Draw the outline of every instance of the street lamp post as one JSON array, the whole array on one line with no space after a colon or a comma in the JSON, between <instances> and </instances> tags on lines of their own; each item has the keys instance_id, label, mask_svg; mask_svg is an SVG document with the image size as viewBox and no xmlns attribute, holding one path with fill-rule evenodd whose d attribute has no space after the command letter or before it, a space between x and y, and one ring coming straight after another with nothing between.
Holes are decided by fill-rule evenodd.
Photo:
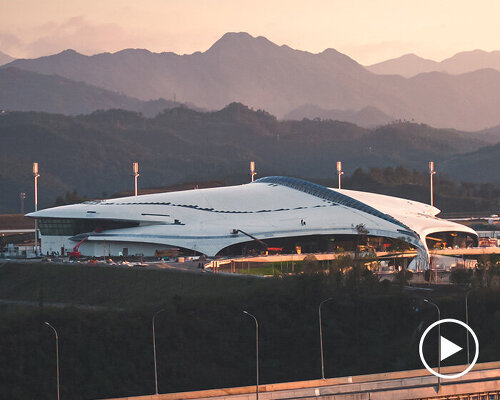
<instances>
[{"instance_id":1,"label":"street lamp post","mask_svg":"<svg viewBox=\"0 0 500 400\"><path fill-rule=\"evenodd\" d=\"M45 322L45 324L51 328L54 332L56 340L56 360L57 380L57 399L59 400L60 398L60 386L59 367L59 343L58 345L59 338L58 334L56 330L49 322Z\"/></svg>"},{"instance_id":2,"label":"street lamp post","mask_svg":"<svg viewBox=\"0 0 500 400\"><path fill-rule=\"evenodd\" d=\"M38 163L34 161L33 166L34 188L34 204L35 210L34 210L36 213L38 206L38 179L40 176L39 174ZM35 252L35 255L38 255L38 226L36 217L34 222L35 228L35 244L34 248Z\"/></svg>"},{"instance_id":3,"label":"street lamp post","mask_svg":"<svg viewBox=\"0 0 500 400\"><path fill-rule=\"evenodd\" d=\"M337 166L338 184L338 189L341 189L341 176L345 173L342 170L342 163L341 161L337 161L336 167Z\"/></svg>"},{"instance_id":4,"label":"street lamp post","mask_svg":"<svg viewBox=\"0 0 500 400\"><path fill-rule=\"evenodd\" d=\"M258 322L255 316L246 311L242 312L248 315L254 319L256 328L256 400L258 400L259 396L259 340L258 342L259 334L259 329Z\"/></svg>"},{"instance_id":5,"label":"street lamp post","mask_svg":"<svg viewBox=\"0 0 500 400\"><path fill-rule=\"evenodd\" d=\"M434 163L435 162L431 161L429 163L430 185L430 203L432 207L433 205L433 177L436 173L436 171L434 169Z\"/></svg>"},{"instance_id":6,"label":"street lamp post","mask_svg":"<svg viewBox=\"0 0 500 400\"><path fill-rule=\"evenodd\" d=\"M251 161L250 164L251 181L252 182L254 182L255 175L257 175L257 172L255 170L255 162L253 161Z\"/></svg>"},{"instance_id":7,"label":"street lamp post","mask_svg":"<svg viewBox=\"0 0 500 400\"><path fill-rule=\"evenodd\" d=\"M20 194L20 198L21 206L20 212L23 216L25 214L24 209L24 203L26 198L26 194L25 192L21 192Z\"/></svg>"},{"instance_id":8,"label":"street lamp post","mask_svg":"<svg viewBox=\"0 0 500 400\"><path fill-rule=\"evenodd\" d=\"M136 197L138 194L138 177L140 176L138 172L139 171L138 162L133 162L133 167L134 185L134 192Z\"/></svg>"},{"instance_id":9,"label":"street lamp post","mask_svg":"<svg viewBox=\"0 0 500 400\"><path fill-rule=\"evenodd\" d=\"M440 327L440 323L438 326L438 371L439 375L441 373L440 369L441 357L441 342ZM438 306L434 303L424 298L424 302L426 302L434 306L436 309L438 313L438 322L440 319L440 310ZM441 377L438 376L438 391L439 393Z\"/></svg>"},{"instance_id":10,"label":"street lamp post","mask_svg":"<svg viewBox=\"0 0 500 400\"><path fill-rule=\"evenodd\" d=\"M467 357L467 363L469 366L470 362L469 343L469 331L470 330L466 329L466 337ZM469 325L468 310L468 296L470 292L467 292L465 298L465 312L466 320L465 322L467 326Z\"/></svg>"},{"instance_id":11,"label":"street lamp post","mask_svg":"<svg viewBox=\"0 0 500 400\"><path fill-rule=\"evenodd\" d=\"M156 348L155 327L155 319L158 314L166 310L163 309L156 311L152 318L152 324L153 342L154 362L155 382L155 392L158 396L158 385L157 366L157 359Z\"/></svg>"},{"instance_id":12,"label":"street lamp post","mask_svg":"<svg viewBox=\"0 0 500 400\"><path fill-rule=\"evenodd\" d=\"M318 311L319 326L320 346L321 361L322 373L322 379L325 379L324 366L324 359L323 344L322 327L322 323L321 308L324 303L328 301L332 300L332 298L327 298L329 299L324 300L319 304Z\"/></svg>"}]
</instances>

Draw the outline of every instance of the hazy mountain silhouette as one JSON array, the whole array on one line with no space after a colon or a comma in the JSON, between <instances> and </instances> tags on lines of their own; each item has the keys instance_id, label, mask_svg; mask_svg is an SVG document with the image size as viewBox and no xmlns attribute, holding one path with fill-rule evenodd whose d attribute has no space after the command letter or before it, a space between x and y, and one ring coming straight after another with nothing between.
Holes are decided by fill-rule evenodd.
<instances>
[{"instance_id":1,"label":"hazy mountain silhouette","mask_svg":"<svg viewBox=\"0 0 500 400\"><path fill-rule=\"evenodd\" d=\"M324 120L334 120L350 122L359 126L369 128L387 124L395 119L383 113L375 107L366 107L358 111L350 110L327 110L317 106L311 105L304 105L292 111L284 116L283 118L287 120L300 120L304 118L311 119L318 118Z\"/></svg>"},{"instance_id":2,"label":"hazy mountain silhouette","mask_svg":"<svg viewBox=\"0 0 500 400\"><path fill-rule=\"evenodd\" d=\"M439 63L432 60L422 58L414 54L407 54L397 58L388 60L365 67L370 71L377 74L394 75L400 75L406 77L412 77L421 73L435 71L439 71Z\"/></svg>"},{"instance_id":3,"label":"hazy mountain silhouette","mask_svg":"<svg viewBox=\"0 0 500 400\"><path fill-rule=\"evenodd\" d=\"M445 160L439 167L441 171L449 176L458 180L474 182L498 182L498 172L500 169L500 143L484 147L472 152L453 157L449 160ZM495 172L497 175L496 179L490 179Z\"/></svg>"},{"instance_id":4,"label":"hazy mountain silhouette","mask_svg":"<svg viewBox=\"0 0 500 400\"><path fill-rule=\"evenodd\" d=\"M45 75L31 72L11 67L0 69L0 109L23 111L39 111L71 115L91 113L96 110L121 109L141 112L147 116L153 116L166 109L180 106L180 103L176 103L162 99L147 101L143 101L84 83L74 81L54 75Z\"/></svg>"},{"instance_id":5,"label":"hazy mountain silhouette","mask_svg":"<svg viewBox=\"0 0 500 400\"><path fill-rule=\"evenodd\" d=\"M500 125L498 126L492 127L478 132L478 138L493 144L500 142Z\"/></svg>"},{"instance_id":6,"label":"hazy mountain silhouette","mask_svg":"<svg viewBox=\"0 0 500 400\"><path fill-rule=\"evenodd\" d=\"M436 71L457 75L489 68L500 71L500 51L487 52L482 50L472 50L458 53L451 57L439 62L422 58L413 54L409 54L368 66L367 69L378 74L394 74L406 77L411 77L422 73Z\"/></svg>"},{"instance_id":7,"label":"hazy mountain silhouette","mask_svg":"<svg viewBox=\"0 0 500 400\"><path fill-rule=\"evenodd\" d=\"M15 59L7 54L4 53L0 51L0 66L11 62Z\"/></svg>"},{"instance_id":8,"label":"hazy mountain silhouette","mask_svg":"<svg viewBox=\"0 0 500 400\"><path fill-rule=\"evenodd\" d=\"M443 60L440 64L443 71L453 74L460 74L480 69L492 68L490 69L500 70L500 51L487 52L482 50L475 50L471 51L461 52L447 59Z\"/></svg>"},{"instance_id":9,"label":"hazy mountain silhouette","mask_svg":"<svg viewBox=\"0 0 500 400\"><path fill-rule=\"evenodd\" d=\"M327 110L361 110L367 107L374 107L393 118L419 121L438 127L451 127L469 130L476 130L500 124L500 107L498 100L500 85L500 71L482 70L457 76L434 72L407 79L398 76L374 74L347 56L331 48L318 54L295 50L287 46L279 46L262 37L253 37L246 33L227 33L205 52L186 55L170 53L152 53L146 50L127 49L113 54L107 53L87 56L68 50L56 55L30 60L17 60L7 65L45 74L55 74L77 81L81 81L144 100L162 97L196 104L207 109L219 109L234 101L242 102L256 108L262 108L280 117L303 105L312 104Z\"/></svg>"}]
</instances>

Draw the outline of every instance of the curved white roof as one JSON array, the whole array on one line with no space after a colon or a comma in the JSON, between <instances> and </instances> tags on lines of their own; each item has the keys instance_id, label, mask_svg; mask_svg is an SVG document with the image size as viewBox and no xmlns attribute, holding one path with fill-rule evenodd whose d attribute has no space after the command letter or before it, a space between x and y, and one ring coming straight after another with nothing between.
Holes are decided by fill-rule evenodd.
<instances>
[{"instance_id":1,"label":"curved white roof","mask_svg":"<svg viewBox=\"0 0 500 400\"><path fill-rule=\"evenodd\" d=\"M322 234L358 234L356 226L362 223L371 235L405 239L426 253L425 236L430 231L454 230L475 234L472 230L464 226L433 217L439 210L421 203L370 193L331 189L295 178L279 177L268 177L243 185L126 197L51 208L28 214L36 218L105 219L140 222L140 226L89 233L88 241L98 240L155 243L191 249L212 256L229 245L250 241L249 237L232 231L241 230L259 239Z\"/></svg>"},{"instance_id":2,"label":"curved white roof","mask_svg":"<svg viewBox=\"0 0 500 400\"><path fill-rule=\"evenodd\" d=\"M431 233L444 232L462 232L477 236L477 233L472 229L464 225L436 217L436 215L440 213L439 209L430 205L419 202L401 198L378 194L365 192L341 189L332 189L365 203L383 212L391 215L398 220L411 227L422 239Z\"/></svg>"}]
</instances>

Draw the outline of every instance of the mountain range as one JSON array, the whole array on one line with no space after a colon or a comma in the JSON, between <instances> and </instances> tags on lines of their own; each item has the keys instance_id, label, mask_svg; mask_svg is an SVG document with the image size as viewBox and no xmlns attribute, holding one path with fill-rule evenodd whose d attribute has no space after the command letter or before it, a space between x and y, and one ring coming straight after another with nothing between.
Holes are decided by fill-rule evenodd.
<instances>
[{"instance_id":1,"label":"mountain range","mask_svg":"<svg viewBox=\"0 0 500 400\"><path fill-rule=\"evenodd\" d=\"M289 120L299 120L305 118L312 119L335 120L349 122L362 127L370 128L388 124L395 119L383 113L375 107L368 106L358 111L352 110L327 110L317 106L311 105L303 105L285 115L282 119Z\"/></svg>"},{"instance_id":2,"label":"mountain range","mask_svg":"<svg viewBox=\"0 0 500 400\"><path fill-rule=\"evenodd\" d=\"M463 154L454 156L444 161L440 167L451 177L458 180L473 182L484 182L486 176L490 176L490 182L498 182L498 172L500 169L500 142L493 145L480 148L478 150Z\"/></svg>"},{"instance_id":3,"label":"mountain range","mask_svg":"<svg viewBox=\"0 0 500 400\"><path fill-rule=\"evenodd\" d=\"M15 59L14 58L0 51L0 66L11 62Z\"/></svg>"},{"instance_id":4,"label":"mountain range","mask_svg":"<svg viewBox=\"0 0 500 400\"><path fill-rule=\"evenodd\" d=\"M162 99L144 101L84 83L75 81L55 75L45 75L27 71L12 67L0 69L0 109L23 111L35 111L64 114L68 115L87 114L97 110L120 109L140 112L147 116L154 116L163 110L181 106L178 102ZM193 105L185 105L195 108Z\"/></svg>"},{"instance_id":5,"label":"mountain range","mask_svg":"<svg viewBox=\"0 0 500 400\"><path fill-rule=\"evenodd\" d=\"M422 58L414 54L407 54L397 58L388 60L368 66L367 69L377 74L392 74L410 77L423 73L432 72L442 72L457 75L471 72L483 69L492 69L500 71L500 51L487 52L482 50L472 50L458 53L451 57L439 62Z\"/></svg>"},{"instance_id":6,"label":"mountain range","mask_svg":"<svg viewBox=\"0 0 500 400\"><path fill-rule=\"evenodd\" d=\"M397 122L374 129L367 129L345 122L321 120L282 121L262 110L253 110L239 103L233 103L219 111L201 112L182 107L164 111L153 118L147 118L138 113L120 110L99 111L88 115L68 116L57 114L26 112L0 112L0 186L0 212L18 211L20 191L27 193L26 204L32 204L32 186L31 163L36 161L40 164L39 203L41 208L53 205L56 197L75 189L81 194L91 197L101 197L132 187L131 165L138 160L140 167L139 187L159 187L184 182L223 181L227 184L248 182L248 161L256 161L258 176L281 175L335 181L335 162L340 159L348 176L358 168L397 166L426 171L428 160L434 160L439 174L446 173L461 180L468 174L481 182L498 181L499 145L491 145L483 139L483 133L470 133L447 129L438 129L410 122Z\"/></svg>"},{"instance_id":7,"label":"mountain range","mask_svg":"<svg viewBox=\"0 0 500 400\"><path fill-rule=\"evenodd\" d=\"M399 76L375 74L347 56L333 49L328 49L318 54L295 50L285 45L279 46L262 37L253 37L246 33L227 33L206 51L185 55L170 53L153 53L146 50L136 49L86 56L70 50L55 55L33 59L17 59L6 66L47 75L54 75L102 88L144 101L161 98L189 102L209 110L217 110L232 102L241 102L258 109L264 109L280 118L293 116L295 118L312 117L310 110L315 107L317 116L325 110L332 110L333 119L340 113L347 117L370 110L384 121L400 120L413 120L437 127L454 128L464 130L478 130L500 125L500 105L497 98L500 88L500 71L486 69L455 75L439 72L423 73L411 78Z\"/></svg>"}]
</instances>

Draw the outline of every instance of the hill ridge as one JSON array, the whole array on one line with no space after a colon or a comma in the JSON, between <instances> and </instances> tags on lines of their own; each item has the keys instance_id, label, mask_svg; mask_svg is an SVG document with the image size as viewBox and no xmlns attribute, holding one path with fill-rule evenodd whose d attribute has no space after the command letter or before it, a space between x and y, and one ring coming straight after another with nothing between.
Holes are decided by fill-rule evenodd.
<instances>
[{"instance_id":1,"label":"hill ridge","mask_svg":"<svg viewBox=\"0 0 500 400\"><path fill-rule=\"evenodd\" d=\"M447 129L435 129L423 124L397 122L374 129L367 129L345 122L326 120L281 121L263 110L254 110L240 103L233 103L218 111L204 112L181 108L169 109L149 119L136 112L118 110L98 111L88 115L67 116L58 114L26 112L7 112L0 115L0 185L5 196L0 196L0 212L16 210L19 204L19 192L27 192L26 204L33 204L29 199L32 193L31 163L37 161L40 166L40 207L52 206L56 197L74 189L87 196L97 197L121 191L132 183L130 176L132 162L139 161L141 173L139 187L163 186L183 182L218 180L230 184L248 182L248 163L255 160L259 176L284 175L320 179L332 179L336 160L342 160L345 171L353 171L357 168L397 166L402 165L407 168L425 169L429 160L435 161L437 166L454 155L467 153L488 145L481 135ZM497 179L495 170L490 170L482 179Z\"/></svg>"}]
</instances>

